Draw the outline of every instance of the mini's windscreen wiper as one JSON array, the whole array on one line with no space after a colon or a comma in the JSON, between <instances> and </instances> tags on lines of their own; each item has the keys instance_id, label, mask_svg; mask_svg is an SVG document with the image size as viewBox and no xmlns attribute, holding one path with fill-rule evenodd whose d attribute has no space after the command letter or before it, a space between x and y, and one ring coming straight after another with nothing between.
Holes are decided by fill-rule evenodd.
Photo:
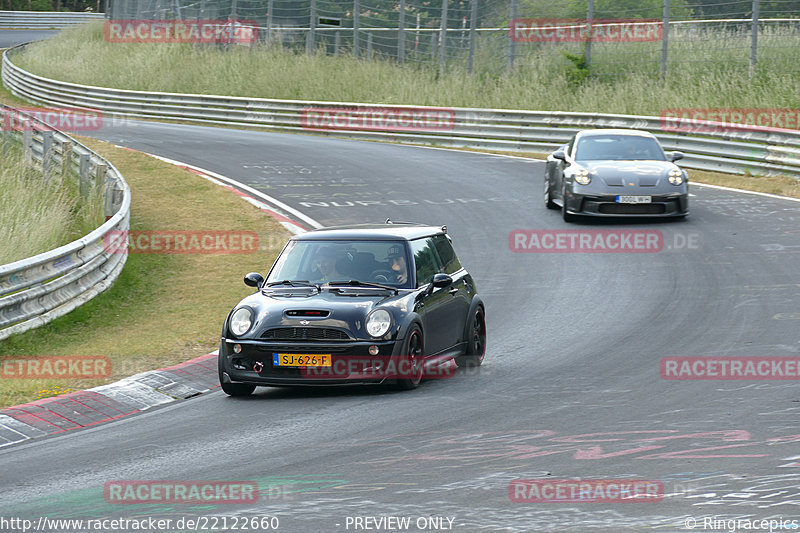
<instances>
[{"instance_id":1,"label":"mini's windscreen wiper","mask_svg":"<svg viewBox=\"0 0 800 533\"><path fill-rule=\"evenodd\" d=\"M336 281L328 282L322 285L322 287L359 287L376 288L394 291L396 294L399 290L395 287L375 283L367 282L362 282L358 280L350 280L348 281Z\"/></svg>"},{"instance_id":2,"label":"mini's windscreen wiper","mask_svg":"<svg viewBox=\"0 0 800 533\"><path fill-rule=\"evenodd\" d=\"M298 287L313 287L319 289L319 286L310 282L306 280L284 280L280 281L276 281L270 282L265 285L267 287L271 287L283 285L287 286Z\"/></svg>"}]
</instances>

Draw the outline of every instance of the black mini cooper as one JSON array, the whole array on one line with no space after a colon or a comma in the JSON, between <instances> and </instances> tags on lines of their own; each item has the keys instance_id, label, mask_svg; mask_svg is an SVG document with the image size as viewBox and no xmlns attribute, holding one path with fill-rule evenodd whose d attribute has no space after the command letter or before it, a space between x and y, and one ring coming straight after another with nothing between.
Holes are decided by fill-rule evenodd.
<instances>
[{"instance_id":1,"label":"black mini cooper","mask_svg":"<svg viewBox=\"0 0 800 533\"><path fill-rule=\"evenodd\" d=\"M484 305L468 272L461 266L444 227L392 223L330 227L291 237L265 278L256 272L245 275L245 284L259 289L236 305L224 322L218 360L220 384L224 392L233 396L249 395L258 386L326 385L390 383L401 389L414 389L422 380L451 376L455 366L478 366L484 359L486 336Z\"/></svg>"}]
</instances>

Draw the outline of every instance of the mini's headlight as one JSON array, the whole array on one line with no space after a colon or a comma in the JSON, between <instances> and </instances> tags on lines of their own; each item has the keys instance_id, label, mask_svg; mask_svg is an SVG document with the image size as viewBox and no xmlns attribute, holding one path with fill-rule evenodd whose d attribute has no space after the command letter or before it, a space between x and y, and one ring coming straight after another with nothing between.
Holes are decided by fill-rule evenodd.
<instances>
[{"instance_id":1,"label":"mini's headlight","mask_svg":"<svg viewBox=\"0 0 800 533\"><path fill-rule=\"evenodd\" d=\"M684 182L682 171L678 169L671 169L668 174L668 180L671 184L676 185L680 185Z\"/></svg>"},{"instance_id":2,"label":"mini's headlight","mask_svg":"<svg viewBox=\"0 0 800 533\"><path fill-rule=\"evenodd\" d=\"M368 334L373 337L381 337L387 333L391 326L391 316L389 312L383 309L378 309L371 312L366 321L366 329Z\"/></svg>"},{"instance_id":3,"label":"mini's headlight","mask_svg":"<svg viewBox=\"0 0 800 533\"><path fill-rule=\"evenodd\" d=\"M591 178L587 169L581 169L575 171L574 178L576 182L582 185L587 185L591 182Z\"/></svg>"},{"instance_id":4,"label":"mini's headlight","mask_svg":"<svg viewBox=\"0 0 800 533\"><path fill-rule=\"evenodd\" d=\"M252 324L253 313L249 308L243 307L236 310L233 314L230 320L230 328L232 333L237 336L240 336L246 333L250 328Z\"/></svg>"}]
</instances>

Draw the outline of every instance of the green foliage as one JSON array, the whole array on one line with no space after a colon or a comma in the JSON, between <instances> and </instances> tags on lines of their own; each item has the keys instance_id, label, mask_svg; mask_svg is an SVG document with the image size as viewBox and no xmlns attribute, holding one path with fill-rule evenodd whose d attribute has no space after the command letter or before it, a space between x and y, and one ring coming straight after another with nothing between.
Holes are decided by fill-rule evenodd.
<instances>
[{"instance_id":1,"label":"green foliage","mask_svg":"<svg viewBox=\"0 0 800 533\"><path fill-rule=\"evenodd\" d=\"M585 46L582 54L578 55L563 51L564 56L573 64L573 69L567 70L566 75L568 81L571 86L576 87L582 86L591 75L589 66L587 63L585 53Z\"/></svg>"},{"instance_id":2,"label":"green foliage","mask_svg":"<svg viewBox=\"0 0 800 533\"><path fill-rule=\"evenodd\" d=\"M661 19L663 15L663 0L594 0L594 18L601 19ZM519 16L529 18L570 18L585 19L587 15L587 2L570 2L554 3L550 0L520 0ZM698 10L693 10L690 4L691 0L672 0L670 14L673 19L693 18Z\"/></svg>"}]
</instances>

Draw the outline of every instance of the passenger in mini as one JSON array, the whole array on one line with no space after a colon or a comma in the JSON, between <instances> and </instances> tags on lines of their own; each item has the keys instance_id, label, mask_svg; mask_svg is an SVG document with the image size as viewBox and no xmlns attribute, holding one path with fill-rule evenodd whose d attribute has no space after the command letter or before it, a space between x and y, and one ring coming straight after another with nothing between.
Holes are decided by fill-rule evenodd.
<instances>
[{"instance_id":1,"label":"passenger in mini","mask_svg":"<svg viewBox=\"0 0 800 533\"><path fill-rule=\"evenodd\" d=\"M393 245L389 250L387 256L387 262L389 262L391 268L396 274L397 283L404 284L408 281L408 274L404 250L401 246Z\"/></svg>"}]
</instances>

